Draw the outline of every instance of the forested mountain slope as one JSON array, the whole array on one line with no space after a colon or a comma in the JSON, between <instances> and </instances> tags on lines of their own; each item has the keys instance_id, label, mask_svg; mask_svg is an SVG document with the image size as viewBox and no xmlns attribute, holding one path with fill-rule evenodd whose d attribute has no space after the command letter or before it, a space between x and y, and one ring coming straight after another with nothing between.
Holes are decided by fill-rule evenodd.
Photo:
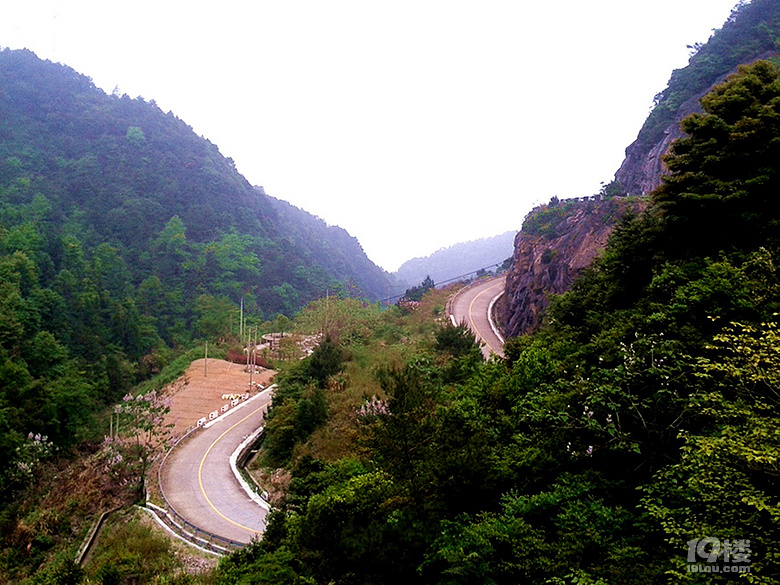
<instances>
[{"instance_id":1,"label":"forested mountain slope","mask_svg":"<svg viewBox=\"0 0 780 585\"><path fill-rule=\"evenodd\" d=\"M313 265L326 267L331 278L337 281L330 290L331 294L342 292L350 296L359 296L364 295L373 300L388 297L393 290L397 289L396 279L369 260L357 239L342 228L329 225L323 220L285 201L268 196L272 209L276 212L282 240L301 250L305 260Z\"/></svg>"},{"instance_id":2,"label":"forested mountain slope","mask_svg":"<svg viewBox=\"0 0 780 585\"><path fill-rule=\"evenodd\" d=\"M300 231L304 214L283 214L261 190L253 189L216 147L170 113L165 114L152 102L121 96L107 96L86 78L66 67L39 60L31 52L6 50L0 53L2 92L0 99L0 185L13 191L3 201L9 209L30 203L35 195L49 207L45 223L74 238L87 250L108 243L128 265L135 286L151 275L159 276L166 287L189 293L225 294L236 302L240 293L266 315L293 311L340 281L368 298L379 298L386 288L385 275L367 259L359 246L334 230L310 238ZM183 230L183 238L176 245L162 240L178 237L177 230Z\"/></svg>"},{"instance_id":3,"label":"forested mountain slope","mask_svg":"<svg viewBox=\"0 0 780 585\"><path fill-rule=\"evenodd\" d=\"M254 324L296 311L309 301L324 295L378 298L387 290L388 275L368 260L356 240L343 231L273 199L247 183L229 159L172 113L163 113L153 102L105 93L68 67L41 60L29 51L4 50L0 52L0 493L10 498L27 476L16 467L25 464L25 448L35 448L37 435L64 449L101 430L92 419L102 408L119 400L134 384L156 372L195 342L231 339L238 330L238 305L243 298L244 312Z\"/></svg>"},{"instance_id":4,"label":"forested mountain slope","mask_svg":"<svg viewBox=\"0 0 780 585\"><path fill-rule=\"evenodd\" d=\"M661 158L667 151L671 143L682 136L679 125L683 118L695 112L702 112L698 100L716 84L723 81L727 75L734 73L738 65L772 57L778 53L777 43L780 38L780 3L775 0L753 0L749 2L742 1L738 4L723 27L715 31L706 44L693 47L693 53L687 66L672 73L667 87L655 97L655 105L641 129L637 138L626 150L626 157L616 175L616 180L627 193L636 195L648 193L660 184L660 176L665 170Z\"/></svg>"}]
</instances>

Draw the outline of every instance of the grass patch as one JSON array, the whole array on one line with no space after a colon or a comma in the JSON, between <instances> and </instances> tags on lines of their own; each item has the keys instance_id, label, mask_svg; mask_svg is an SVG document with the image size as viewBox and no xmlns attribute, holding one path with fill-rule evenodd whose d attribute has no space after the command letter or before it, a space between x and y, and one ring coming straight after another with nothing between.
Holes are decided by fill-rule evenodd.
<instances>
[{"instance_id":1,"label":"grass patch","mask_svg":"<svg viewBox=\"0 0 780 585\"><path fill-rule=\"evenodd\" d=\"M94 583L133 583L138 585L164 583L213 584L213 570L217 563L217 557L203 553L172 538L157 527L144 511L137 508L131 508L108 517L83 567L85 573Z\"/></svg>"},{"instance_id":2,"label":"grass patch","mask_svg":"<svg viewBox=\"0 0 780 585\"><path fill-rule=\"evenodd\" d=\"M152 378L137 385L133 390L133 394L144 394L153 391L158 391L176 380L183 375L191 363L197 359L203 357L204 353L203 348L199 347L188 350L165 366L160 373ZM220 358L221 356L218 350L208 357Z\"/></svg>"}]
</instances>

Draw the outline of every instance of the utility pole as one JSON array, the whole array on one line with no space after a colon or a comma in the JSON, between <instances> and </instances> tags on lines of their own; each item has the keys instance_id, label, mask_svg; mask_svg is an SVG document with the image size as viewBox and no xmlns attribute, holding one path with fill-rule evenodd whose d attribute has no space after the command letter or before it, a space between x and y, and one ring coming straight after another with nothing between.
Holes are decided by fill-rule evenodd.
<instances>
[{"instance_id":1,"label":"utility pole","mask_svg":"<svg viewBox=\"0 0 780 585\"><path fill-rule=\"evenodd\" d=\"M250 375L250 379L249 384L250 390L252 389L253 375L255 367L254 363L255 345L252 344L252 336L251 331L249 335L250 346L248 349L248 355L247 353L249 371Z\"/></svg>"},{"instance_id":2,"label":"utility pole","mask_svg":"<svg viewBox=\"0 0 780 585\"><path fill-rule=\"evenodd\" d=\"M258 329L256 326L255 331L255 335L253 349L253 371L255 371L257 366L257 349L258 333Z\"/></svg>"},{"instance_id":3,"label":"utility pole","mask_svg":"<svg viewBox=\"0 0 780 585\"><path fill-rule=\"evenodd\" d=\"M206 340L205 345L204 368L204 377L207 377L208 355L208 343Z\"/></svg>"},{"instance_id":4,"label":"utility pole","mask_svg":"<svg viewBox=\"0 0 780 585\"><path fill-rule=\"evenodd\" d=\"M242 338L242 342L245 346L244 352L245 350L246 354L246 367L247 371L249 371L250 365L250 339L245 342ZM251 378L251 373L250 376Z\"/></svg>"},{"instance_id":5,"label":"utility pole","mask_svg":"<svg viewBox=\"0 0 780 585\"><path fill-rule=\"evenodd\" d=\"M327 336L328 329L329 325L329 288L326 289L325 315L322 336L323 334L323 338Z\"/></svg>"}]
</instances>

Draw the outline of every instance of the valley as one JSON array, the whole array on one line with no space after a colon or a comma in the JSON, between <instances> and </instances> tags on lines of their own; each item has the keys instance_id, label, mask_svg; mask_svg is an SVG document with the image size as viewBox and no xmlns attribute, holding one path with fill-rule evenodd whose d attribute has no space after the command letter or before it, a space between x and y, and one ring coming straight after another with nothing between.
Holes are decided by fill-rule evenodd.
<instances>
[{"instance_id":1,"label":"valley","mask_svg":"<svg viewBox=\"0 0 780 585\"><path fill-rule=\"evenodd\" d=\"M780 294L780 121L780 2L773 0L742 1L708 43L692 48L688 66L673 72L615 178L588 197L552 197L517 220L520 231L450 249L406 265L415 280L409 284L375 266L352 235L250 184L214 144L152 101L102 91L85 75L24 50L0 49L0 581L18 585L236 585L250 583L305 585L520 583L601 585L607 583L713 582L712 573L738 573L748 582L773 584L780 577L780 501L775 490L779 450ZM220 559L196 563L149 513ZM247 472L262 484L263 499L245 488L237 453L253 444ZM244 349L268 333L274 351L254 352L252 375L245 372ZM506 212L488 192L475 194L497 214Z\"/></svg>"}]
</instances>

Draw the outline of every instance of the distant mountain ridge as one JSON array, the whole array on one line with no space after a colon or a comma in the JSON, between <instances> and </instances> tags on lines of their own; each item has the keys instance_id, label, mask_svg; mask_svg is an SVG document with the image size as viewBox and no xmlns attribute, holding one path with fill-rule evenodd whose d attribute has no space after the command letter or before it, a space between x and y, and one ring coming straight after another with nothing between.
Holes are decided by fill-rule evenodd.
<instances>
[{"instance_id":1,"label":"distant mountain ridge","mask_svg":"<svg viewBox=\"0 0 780 585\"><path fill-rule=\"evenodd\" d=\"M179 289L185 297L203 293L225 296L236 303L242 295L264 315L291 314L310 300L340 287L347 294L377 299L385 294L390 276L371 262L356 241L339 228L321 229L316 218L300 210L295 212L251 186L219 149L170 112L164 114L153 101L106 94L88 79L65 66L38 59L31 51L0 51L0 188L29 180L31 188L6 202L13 205L28 204L35 194L44 197L52 209L47 221L76 238L86 251L102 244L113 246L128 266L136 286L155 273L169 290ZM176 251L179 267L153 261L163 250L159 241L174 217L184 240Z\"/></svg>"},{"instance_id":2,"label":"distant mountain ridge","mask_svg":"<svg viewBox=\"0 0 780 585\"><path fill-rule=\"evenodd\" d=\"M411 259L402 264L394 274L398 279L409 286L419 284L428 276L438 283L481 269L501 264L512 256L513 243L516 231L508 231L497 236L460 243L439 250L428 256Z\"/></svg>"}]
</instances>

